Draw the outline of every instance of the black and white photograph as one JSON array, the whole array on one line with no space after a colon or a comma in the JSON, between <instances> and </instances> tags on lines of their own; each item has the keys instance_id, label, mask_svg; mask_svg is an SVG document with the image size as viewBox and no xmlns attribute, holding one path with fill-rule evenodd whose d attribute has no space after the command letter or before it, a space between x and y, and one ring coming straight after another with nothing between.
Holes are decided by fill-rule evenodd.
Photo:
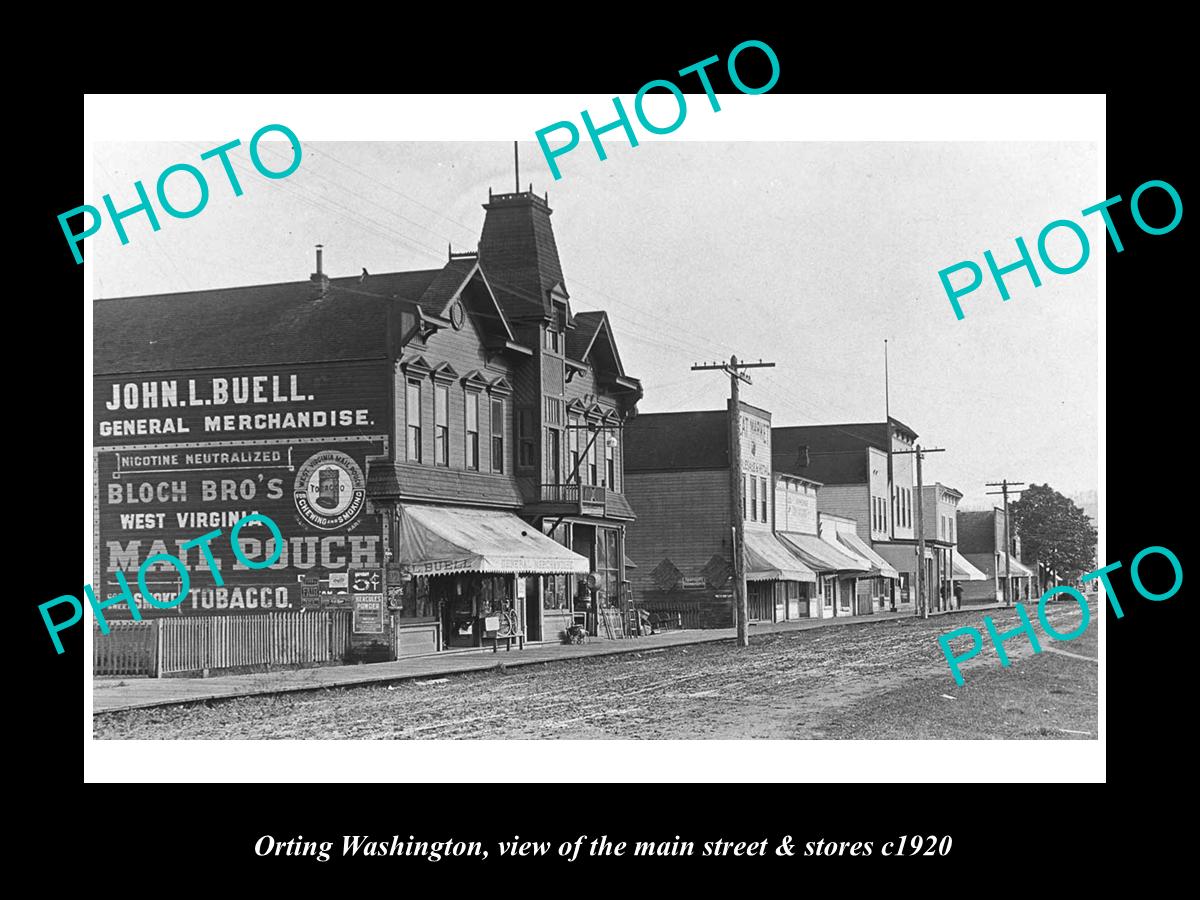
<instances>
[{"instance_id":1,"label":"black and white photograph","mask_svg":"<svg viewBox=\"0 0 1200 900\"><path fill-rule=\"evenodd\" d=\"M95 740L179 740L1095 741L1100 738L1098 624L1107 605L1100 580L1102 258L1110 238L1103 216L1080 211L1104 200L1101 148L1094 140L645 140L634 146L617 131L553 159L535 140L314 140L284 124L239 139L95 142L90 196L103 224L85 239L91 291L92 530L89 686Z\"/></svg>"}]
</instances>

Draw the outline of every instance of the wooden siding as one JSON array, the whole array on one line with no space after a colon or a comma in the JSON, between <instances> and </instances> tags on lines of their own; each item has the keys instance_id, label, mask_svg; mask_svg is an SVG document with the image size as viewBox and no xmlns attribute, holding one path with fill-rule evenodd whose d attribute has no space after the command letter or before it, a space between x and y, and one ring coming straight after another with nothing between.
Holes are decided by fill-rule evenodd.
<instances>
[{"instance_id":1,"label":"wooden siding","mask_svg":"<svg viewBox=\"0 0 1200 900\"><path fill-rule=\"evenodd\" d=\"M627 554L639 564L630 576L638 602L655 598L662 593L654 583L652 573L662 560L669 558L685 577L701 577L702 571L714 555L732 561L732 550L729 473L727 469L674 472L648 472L626 473L626 494L638 519L626 527Z\"/></svg>"},{"instance_id":2,"label":"wooden siding","mask_svg":"<svg viewBox=\"0 0 1200 900\"><path fill-rule=\"evenodd\" d=\"M827 485L819 488L817 494L817 506L820 513L852 519L856 524L856 532L863 540L871 541L870 521L869 488L865 483L857 485Z\"/></svg>"}]
</instances>

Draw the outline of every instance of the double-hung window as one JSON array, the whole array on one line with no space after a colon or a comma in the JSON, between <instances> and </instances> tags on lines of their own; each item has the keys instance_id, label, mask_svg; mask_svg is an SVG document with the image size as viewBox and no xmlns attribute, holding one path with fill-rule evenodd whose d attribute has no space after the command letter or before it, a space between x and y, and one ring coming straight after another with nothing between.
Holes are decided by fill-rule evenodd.
<instances>
[{"instance_id":1,"label":"double-hung window","mask_svg":"<svg viewBox=\"0 0 1200 900\"><path fill-rule=\"evenodd\" d=\"M465 395L466 407L466 417L465 456L467 469L477 471L479 467L479 426L478 422L479 400L479 394L473 391L467 391Z\"/></svg>"},{"instance_id":2,"label":"double-hung window","mask_svg":"<svg viewBox=\"0 0 1200 900\"><path fill-rule=\"evenodd\" d=\"M435 398L435 465L449 466L449 437L448 420L449 414L448 407L449 391L447 386L443 384L434 384Z\"/></svg>"},{"instance_id":3,"label":"double-hung window","mask_svg":"<svg viewBox=\"0 0 1200 900\"><path fill-rule=\"evenodd\" d=\"M504 473L504 400L494 399L491 402L491 472L496 473Z\"/></svg>"},{"instance_id":4,"label":"double-hung window","mask_svg":"<svg viewBox=\"0 0 1200 900\"><path fill-rule=\"evenodd\" d=\"M408 379L406 385L407 457L409 461L421 462L421 381L417 379Z\"/></svg>"}]
</instances>

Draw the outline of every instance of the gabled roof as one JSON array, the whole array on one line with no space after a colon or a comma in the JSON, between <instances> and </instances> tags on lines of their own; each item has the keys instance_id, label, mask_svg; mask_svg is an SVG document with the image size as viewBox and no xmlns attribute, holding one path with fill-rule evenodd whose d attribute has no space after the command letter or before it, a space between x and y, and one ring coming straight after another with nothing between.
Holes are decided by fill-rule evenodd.
<instances>
[{"instance_id":1,"label":"gabled roof","mask_svg":"<svg viewBox=\"0 0 1200 900\"><path fill-rule=\"evenodd\" d=\"M714 411L640 414L626 424L624 446L626 472L695 469L720 469L729 467L729 413L724 410Z\"/></svg>"},{"instance_id":2,"label":"gabled roof","mask_svg":"<svg viewBox=\"0 0 1200 900\"><path fill-rule=\"evenodd\" d=\"M425 289L419 301L420 309L428 316L445 319L449 316L450 306L456 298L477 299L479 306L487 306L486 311L479 309L472 310L477 315L481 315L489 321L489 330L496 329L502 332L506 340L514 340L515 336L505 312L477 258L473 256L452 257ZM468 287L475 281L475 291ZM469 308L473 305L468 302L463 304ZM498 323L491 327L492 322Z\"/></svg>"},{"instance_id":3,"label":"gabled roof","mask_svg":"<svg viewBox=\"0 0 1200 900\"><path fill-rule=\"evenodd\" d=\"M418 301L423 312L434 316L445 317L450 304L478 267L478 260L474 258L451 258L429 284Z\"/></svg>"},{"instance_id":4,"label":"gabled roof","mask_svg":"<svg viewBox=\"0 0 1200 900\"><path fill-rule=\"evenodd\" d=\"M326 296L318 301L319 288L312 280L209 290L95 300L94 305L94 370L96 375L244 365L251 346L255 364L265 365L387 357L388 307L394 304L411 310L440 270L416 271L329 279Z\"/></svg>"}]
</instances>

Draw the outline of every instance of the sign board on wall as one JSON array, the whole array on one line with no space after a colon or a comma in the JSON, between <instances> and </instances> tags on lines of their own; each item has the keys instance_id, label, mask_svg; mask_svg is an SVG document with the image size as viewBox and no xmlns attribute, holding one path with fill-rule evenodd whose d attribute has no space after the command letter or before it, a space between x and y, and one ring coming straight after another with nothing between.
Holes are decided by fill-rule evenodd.
<instances>
[{"instance_id":1,"label":"sign board on wall","mask_svg":"<svg viewBox=\"0 0 1200 900\"><path fill-rule=\"evenodd\" d=\"M384 599L382 594L356 594L353 599L353 631L360 634L367 633L382 634L384 630Z\"/></svg>"},{"instance_id":2,"label":"sign board on wall","mask_svg":"<svg viewBox=\"0 0 1200 900\"><path fill-rule=\"evenodd\" d=\"M742 409L739 413L739 433L742 470L744 474L769 478L771 474L771 429L770 420Z\"/></svg>"},{"instance_id":3,"label":"sign board on wall","mask_svg":"<svg viewBox=\"0 0 1200 900\"><path fill-rule=\"evenodd\" d=\"M389 390L385 366L377 379L359 362L265 370L159 373L154 377L108 376L95 378L96 578L106 598L118 595L117 570L126 574L143 617L288 611L321 604L348 590L348 571L382 566L382 518L366 514L366 476L370 459L385 457ZM152 608L138 592L136 574L144 559L164 552L184 561L190 578L188 595L173 609ZM228 541L234 523L253 512L273 519L284 537L278 560L267 569L251 570L235 558ZM258 561L275 553L275 540L264 524L256 522L242 527L238 540L246 557ZM177 597L180 585L177 570L168 564L147 570L147 587L163 601ZM198 545L184 552L180 546L218 528L222 535L208 544L224 583L218 587ZM116 619L126 607L120 603L105 610Z\"/></svg>"}]
</instances>

